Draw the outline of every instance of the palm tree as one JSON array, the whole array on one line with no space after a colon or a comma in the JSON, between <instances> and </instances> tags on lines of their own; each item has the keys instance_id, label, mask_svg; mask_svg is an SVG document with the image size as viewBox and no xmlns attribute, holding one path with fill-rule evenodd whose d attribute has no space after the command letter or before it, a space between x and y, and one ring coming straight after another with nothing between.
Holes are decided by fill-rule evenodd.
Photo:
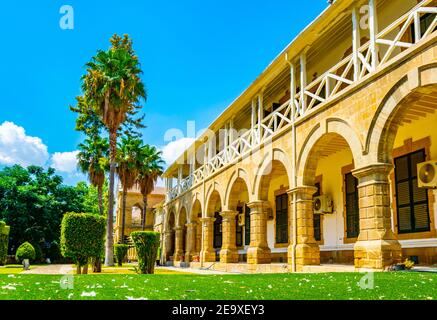
<instances>
[{"instance_id":1,"label":"palm tree","mask_svg":"<svg viewBox=\"0 0 437 320\"><path fill-rule=\"evenodd\" d=\"M138 174L138 170L141 159L142 144L142 140L138 138L130 136L122 137L122 141L118 144L117 157L117 166L116 171L120 180L123 189L122 194L122 216L121 239L122 245L124 242L125 218L126 214L126 201L127 191L132 188L135 184L136 179Z\"/></svg>"},{"instance_id":2,"label":"palm tree","mask_svg":"<svg viewBox=\"0 0 437 320\"><path fill-rule=\"evenodd\" d=\"M139 187L141 193L143 197L143 205L142 226L142 230L145 230L146 215L147 209L147 199L148 195L152 192L155 186L158 177L162 175L164 162L162 159L162 152L157 150L156 147L148 145L144 145L142 149L141 156L142 160L139 169L136 182Z\"/></svg>"},{"instance_id":3,"label":"palm tree","mask_svg":"<svg viewBox=\"0 0 437 320\"><path fill-rule=\"evenodd\" d=\"M107 234L105 254L105 266L114 266L113 245L114 190L114 184L116 165L117 141L117 135L121 126L138 107L141 99L146 99L146 92L145 87L140 77L142 73L138 59L132 48L132 42L127 35L122 38L115 34L111 39L111 48L107 51L98 51L87 65L87 72L82 78L82 89L86 99L98 115L109 132L110 158L109 190L108 203L107 228Z\"/></svg>"},{"instance_id":4,"label":"palm tree","mask_svg":"<svg viewBox=\"0 0 437 320\"><path fill-rule=\"evenodd\" d=\"M109 149L108 141L98 136L87 137L84 142L78 145L79 152L77 156L78 162L78 166L81 172L87 174L90 182L98 191L98 199L99 211L101 215L104 215L103 202L103 187L107 170L107 161Z\"/></svg>"}]
</instances>

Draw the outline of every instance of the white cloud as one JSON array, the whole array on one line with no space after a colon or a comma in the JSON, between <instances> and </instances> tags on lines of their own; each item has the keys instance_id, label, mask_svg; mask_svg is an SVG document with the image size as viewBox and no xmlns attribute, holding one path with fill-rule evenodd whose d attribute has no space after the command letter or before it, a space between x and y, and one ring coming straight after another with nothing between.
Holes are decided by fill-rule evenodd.
<instances>
[{"instance_id":1,"label":"white cloud","mask_svg":"<svg viewBox=\"0 0 437 320\"><path fill-rule=\"evenodd\" d=\"M52 155L51 160L51 166L58 171L73 174L77 172L77 155L80 151L74 151L70 152L56 152Z\"/></svg>"},{"instance_id":2,"label":"white cloud","mask_svg":"<svg viewBox=\"0 0 437 320\"><path fill-rule=\"evenodd\" d=\"M27 136L23 127L17 126L13 122L5 121L0 126L0 164L8 165L19 164L23 166L34 165L43 166L49 158L47 146L44 144L40 138L36 137Z\"/></svg>"},{"instance_id":3,"label":"white cloud","mask_svg":"<svg viewBox=\"0 0 437 320\"><path fill-rule=\"evenodd\" d=\"M169 143L161 149L163 154L162 156L167 165L171 165L195 140L194 138L182 138L180 139Z\"/></svg>"}]
</instances>

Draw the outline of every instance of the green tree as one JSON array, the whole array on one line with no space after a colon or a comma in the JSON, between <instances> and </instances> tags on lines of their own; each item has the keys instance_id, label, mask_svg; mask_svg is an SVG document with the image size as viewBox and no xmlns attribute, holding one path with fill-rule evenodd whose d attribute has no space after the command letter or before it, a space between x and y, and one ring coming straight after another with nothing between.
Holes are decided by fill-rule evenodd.
<instances>
[{"instance_id":1,"label":"green tree","mask_svg":"<svg viewBox=\"0 0 437 320\"><path fill-rule=\"evenodd\" d=\"M147 197L154 189L157 179L162 175L164 162L162 158L162 152L157 150L156 147L148 145L143 145L141 152L141 159L137 177L136 182L139 187L141 193L143 197L143 205L142 226L142 230L146 230L145 229L147 206Z\"/></svg>"},{"instance_id":2,"label":"green tree","mask_svg":"<svg viewBox=\"0 0 437 320\"><path fill-rule=\"evenodd\" d=\"M89 192L87 185L83 183L76 186L67 186L62 184L62 178L56 174L53 168L44 169L36 166L25 168L17 165L0 169L0 220L4 220L11 228L9 252L13 254L21 243L30 242L37 248L53 241L59 241L61 220L65 212L74 211L84 212L84 200ZM97 198L93 201L98 203Z\"/></svg>"},{"instance_id":3,"label":"green tree","mask_svg":"<svg viewBox=\"0 0 437 320\"><path fill-rule=\"evenodd\" d=\"M109 185L109 195L107 223L107 235L105 261L105 265L110 266L114 266L113 245L114 182L116 166L117 138L118 132L122 124L128 120L134 126L140 124L140 121L132 120L135 113L139 108L140 99L146 99L146 92L145 87L140 77L142 73L138 58L132 48L132 40L125 34L123 38L115 34L111 39L111 48L106 51L99 50L95 56L86 64L87 68L87 72L82 78L82 89L86 100L99 117L109 132L110 158Z\"/></svg>"},{"instance_id":4,"label":"green tree","mask_svg":"<svg viewBox=\"0 0 437 320\"><path fill-rule=\"evenodd\" d=\"M103 202L103 186L105 182L105 177L108 167L109 144L107 140L97 135L93 135L93 136L86 138L84 142L79 144L79 152L77 156L79 170L88 175L88 178L91 184L97 188L98 192L98 202L100 215L104 215Z\"/></svg>"},{"instance_id":5,"label":"green tree","mask_svg":"<svg viewBox=\"0 0 437 320\"><path fill-rule=\"evenodd\" d=\"M135 184L142 158L142 140L138 138L129 135L125 137L122 137L121 141L118 145L117 156L117 166L116 170L122 186L122 216L121 237L120 241L123 245L124 241L125 220L126 210L126 199L127 191L132 188Z\"/></svg>"}]
</instances>

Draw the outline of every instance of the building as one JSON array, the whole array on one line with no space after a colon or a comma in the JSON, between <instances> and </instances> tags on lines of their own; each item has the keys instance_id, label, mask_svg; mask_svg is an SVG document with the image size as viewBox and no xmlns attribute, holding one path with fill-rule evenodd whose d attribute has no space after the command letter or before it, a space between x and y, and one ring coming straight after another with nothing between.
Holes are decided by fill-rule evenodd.
<instances>
[{"instance_id":1,"label":"building","mask_svg":"<svg viewBox=\"0 0 437 320\"><path fill-rule=\"evenodd\" d=\"M350 264L359 269L383 269L408 257L421 264L437 264L436 203L436 189L418 187L417 164L437 159L437 0L337 0L291 42L259 76L165 172L167 187L164 226L165 237L164 246L165 260L175 265L185 262L192 266L228 270L235 266L249 272L301 271L310 266L328 263Z\"/></svg>"},{"instance_id":2,"label":"building","mask_svg":"<svg viewBox=\"0 0 437 320\"><path fill-rule=\"evenodd\" d=\"M138 188L135 187L127 191L126 202L125 225L124 234L125 238L129 236L133 231L142 231L142 222L144 202L143 197ZM162 232L161 219L162 205L164 201L166 192L165 188L159 187L155 187L154 191L147 196L147 209L145 223L145 231L155 231ZM116 204L116 220L114 228L114 232L115 236L114 240L116 244L122 237L122 197L123 193L121 188L118 188Z\"/></svg>"}]
</instances>

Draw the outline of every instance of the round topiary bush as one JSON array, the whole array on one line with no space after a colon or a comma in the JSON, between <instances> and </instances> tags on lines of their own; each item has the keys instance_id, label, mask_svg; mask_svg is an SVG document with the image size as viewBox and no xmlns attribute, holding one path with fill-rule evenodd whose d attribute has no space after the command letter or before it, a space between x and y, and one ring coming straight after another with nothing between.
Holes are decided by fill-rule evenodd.
<instances>
[{"instance_id":1,"label":"round topiary bush","mask_svg":"<svg viewBox=\"0 0 437 320\"><path fill-rule=\"evenodd\" d=\"M116 258L118 265L118 266L122 266L122 264L126 257L128 252L129 246L125 244L115 244L114 247L114 254Z\"/></svg>"},{"instance_id":2,"label":"round topiary bush","mask_svg":"<svg viewBox=\"0 0 437 320\"><path fill-rule=\"evenodd\" d=\"M160 234L156 232L142 231L140 232L132 232L131 236L136 248L138 260L138 271L142 274L153 274L156 261L157 254L160 243Z\"/></svg>"},{"instance_id":3,"label":"round topiary bush","mask_svg":"<svg viewBox=\"0 0 437 320\"><path fill-rule=\"evenodd\" d=\"M16 253L16 261L20 263L22 263L23 260L27 259L31 260L35 259L36 255L36 253L34 247L28 242L24 242L26 243L21 244L17 250Z\"/></svg>"},{"instance_id":4,"label":"round topiary bush","mask_svg":"<svg viewBox=\"0 0 437 320\"><path fill-rule=\"evenodd\" d=\"M7 224L6 223L2 221L0 221L0 266L6 264L7 258L9 235L10 227L5 225Z\"/></svg>"}]
</instances>

